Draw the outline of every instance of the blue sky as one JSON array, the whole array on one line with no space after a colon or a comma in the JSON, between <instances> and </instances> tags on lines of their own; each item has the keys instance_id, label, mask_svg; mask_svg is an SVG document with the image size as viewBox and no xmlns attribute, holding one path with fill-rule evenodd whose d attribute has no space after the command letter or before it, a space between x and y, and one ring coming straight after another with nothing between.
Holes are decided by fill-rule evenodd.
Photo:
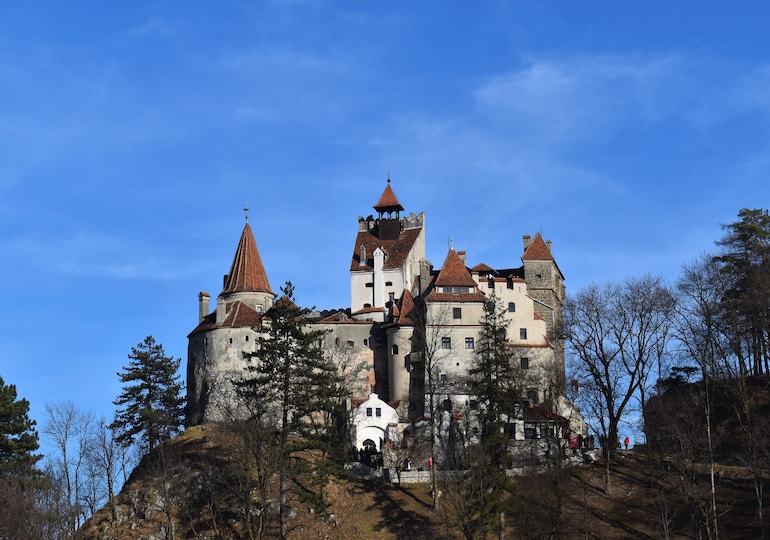
<instances>
[{"instance_id":1,"label":"blue sky","mask_svg":"<svg viewBox=\"0 0 770 540\"><path fill-rule=\"evenodd\" d=\"M42 422L44 404L68 400L109 418L120 387L116 376L132 347L151 333L172 356L186 360L186 335L197 323L197 292L219 293L244 223L245 203L273 289L292 279L301 304L329 308L349 305L348 268L358 216L371 214L390 170L393 188L407 211L426 211L429 260L440 266L452 237L456 250L467 250L470 265L518 266L523 235L543 231L565 276L568 290L650 272L674 279L683 263L709 249L742 207L769 207L770 35L766 30L770 7L760 3L666 2L398 2L338 1L40 2L32 0L0 6L0 245L4 308L0 314L0 375L32 403L32 416Z\"/></svg>"}]
</instances>

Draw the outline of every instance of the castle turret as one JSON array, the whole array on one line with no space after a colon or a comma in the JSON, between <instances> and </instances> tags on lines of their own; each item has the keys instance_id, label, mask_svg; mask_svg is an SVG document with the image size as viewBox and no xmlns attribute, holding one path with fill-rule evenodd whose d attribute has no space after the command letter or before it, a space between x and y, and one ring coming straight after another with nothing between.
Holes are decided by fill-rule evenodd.
<instances>
[{"instance_id":1,"label":"castle turret","mask_svg":"<svg viewBox=\"0 0 770 540\"><path fill-rule=\"evenodd\" d=\"M359 218L357 234L350 268L351 280L351 310L355 319L383 322L387 311L388 303L405 289L411 289L414 280L419 274L419 260L425 257L424 214L417 216L411 214L403 219L400 214L404 209L394 192L389 181L378 201L373 207L377 213L377 217Z\"/></svg>"},{"instance_id":2,"label":"castle turret","mask_svg":"<svg viewBox=\"0 0 770 540\"><path fill-rule=\"evenodd\" d=\"M528 294L533 298L535 311L546 323L549 338L554 345L556 359L559 364L562 374L564 365L564 343L561 326L563 305L566 295L563 276L551 252L551 241L545 242L539 232L532 239L527 235L523 237L525 249L522 258L524 273ZM562 387L565 382L561 381Z\"/></svg>"},{"instance_id":3,"label":"castle turret","mask_svg":"<svg viewBox=\"0 0 770 540\"><path fill-rule=\"evenodd\" d=\"M275 296L270 286L250 225L246 223L240 238L229 273L224 276L222 292L217 296L215 311L209 314L210 299L208 293L199 293L199 324L189 335L187 389L188 408L186 422L190 425L211 421L220 421L239 416L237 391L233 383L243 377L245 366L244 353L253 353L257 338L257 329L261 324L263 315L273 304Z\"/></svg>"},{"instance_id":4,"label":"castle turret","mask_svg":"<svg viewBox=\"0 0 770 540\"><path fill-rule=\"evenodd\" d=\"M272 306L275 295L271 288L250 225L246 222L229 273L225 276L223 289L220 295L227 302L240 300L259 312L264 312Z\"/></svg>"}]
</instances>

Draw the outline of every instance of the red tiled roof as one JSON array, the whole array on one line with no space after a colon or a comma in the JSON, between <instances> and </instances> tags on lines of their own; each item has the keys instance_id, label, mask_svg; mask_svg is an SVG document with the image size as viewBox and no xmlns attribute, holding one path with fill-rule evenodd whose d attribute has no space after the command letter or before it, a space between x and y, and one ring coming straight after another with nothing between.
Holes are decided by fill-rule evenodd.
<instances>
[{"instance_id":1,"label":"red tiled roof","mask_svg":"<svg viewBox=\"0 0 770 540\"><path fill-rule=\"evenodd\" d=\"M401 231L398 239L388 240L380 240L376 235L369 231L359 231L356 238L350 270L352 271L369 270L373 268L368 264L368 260L372 258L374 252L377 248L381 248L388 256L384 262L384 269L394 269L402 267L407 257L419 235L423 228L415 228ZM362 266L360 263L360 245L365 247L367 260Z\"/></svg>"},{"instance_id":2,"label":"red tiled roof","mask_svg":"<svg viewBox=\"0 0 770 540\"><path fill-rule=\"evenodd\" d=\"M405 326L414 326L415 322L413 316L413 312L415 308L413 297L409 291L405 289L400 300L400 306L398 310L398 317L396 321L397 324Z\"/></svg>"},{"instance_id":3,"label":"red tiled roof","mask_svg":"<svg viewBox=\"0 0 770 540\"><path fill-rule=\"evenodd\" d=\"M384 312L384 308L382 307L370 307L366 308L363 308L357 311L352 313L351 315L356 315L369 313Z\"/></svg>"},{"instance_id":4,"label":"red tiled roof","mask_svg":"<svg viewBox=\"0 0 770 540\"><path fill-rule=\"evenodd\" d=\"M383 193L378 201L373 208L379 212L381 211L396 210L403 211L404 209L398 200L390 185L390 179Z\"/></svg>"},{"instance_id":5,"label":"red tiled roof","mask_svg":"<svg viewBox=\"0 0 770 540\"><path fill-rule=\"evenodd\" d=\"M442 267L435 281L435 286L455 286L476 287L477 284L468 271L466 267L454 249L450 249Z\"/></svg>"},{"instance_id":6,"label":"red tiled roof","mask_svg":"<svg viewBox=\"0 0 770 540\"><path fill-rule=\"evenodd\" d=\"M474 272L487 272L494 271L494 269L484 263L479 263L470 269Z\"/></svg>"},{"instance_id":7,"label":"red tiled roof","mask_svg":"<svg viewBox=\"0 0 770 540\"><path fill-rule=\"evenodd\" d=\"M525 251L522 257L522 260L553 260L553 256L539 233L536 233L535 237Z\"/></svg>"},{"instance_id":8,"label":"red tiled roof","mask_svg":"<svg viewBox=\"0 0 770 540\"><path fill-rule=\"evenodd\" d=\"M220 326L236 327L257 326L261 323L263 314L256 311L241 301L238 301L227 304L227 316Z\"/></svg>"},{"instance_id":9,"label":"red tiled roof","mask_svg":"<svg viewBox=\"0 0 770 540\"><path fill-rule=\"evenodd\" d=\"M273 294L250 226L247 222L244 228L238 245L232 265L223 289L222 294L241 292L263 292Z\"/></svg>"},{"instance_id":10,"label":"red tiled roof","mask_svg":"<svg viewBox=\"0 0 770 540\"><path fill-rule=\"evenodd\" d=\"M264 314L256 311L240 300L227 303L225 308L226 314L224 321L220 324L216 324L216 310L205 316L203 320L188 336L188 337L196 333L222 327L251 327L261 325Z\"/></svg>"}]
</instances>

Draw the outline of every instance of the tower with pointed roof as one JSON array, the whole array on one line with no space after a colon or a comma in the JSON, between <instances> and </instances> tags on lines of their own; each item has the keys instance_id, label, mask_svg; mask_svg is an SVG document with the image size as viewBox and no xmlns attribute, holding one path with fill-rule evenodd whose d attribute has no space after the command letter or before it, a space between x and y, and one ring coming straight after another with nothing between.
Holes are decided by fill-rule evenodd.
<instances>
[{"instance_id":1,"label":"tower with pointed roof","mask_svg":"<svg viewBox=\"0 0 770 540\"><path fill-rule=\"evenodd\" d=\"M275 297L270 285L251 227L247 221L242 232L229 273L223 278L223 288L218 296L215 309L209 314L209 293L199 292L199 324L188 336L187 397L187 424L196 424L208 421L224 421L238 416L236 390L233 382L243 377L245 365L243 352L253 352L258 336L255 328L259 326L265 313L272 307Z\"/></svg>"},{"instance_id":2,"label":"tower with pointed roof","mask_svg":"<svg viewBox=\"0 0 770 540\"><path fill-rule=\"evenodd\" d=\"M367 218L359 217L357 234L354 246L350 268L351 298L351 311L354 319L384 322L388 307L405 288L410 288L419 271L419 261L425 257L424 212L417 215L411 214L407 217L401 217L400 213L404 210L393 190L389 181L374 208L378 214L376 218L371 215Z\"/></svg>"}]
</instances>

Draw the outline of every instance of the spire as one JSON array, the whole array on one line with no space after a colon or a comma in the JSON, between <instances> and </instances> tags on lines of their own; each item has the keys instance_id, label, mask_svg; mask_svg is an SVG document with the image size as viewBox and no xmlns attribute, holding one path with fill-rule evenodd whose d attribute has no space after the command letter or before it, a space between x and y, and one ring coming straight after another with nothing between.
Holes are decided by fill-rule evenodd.
<instances>
[{"instance_id":1,"label":"spire","mask_svg":"<svg viewBox=\"0 0 770 540\"><path fill-rule=\"evenodd\" d=\"M388 178L386 187L378 202L373 207L377 212L381 214L384 212L395 212L403 211L404 209L398 200L393 190L390 185L390 177L388 173Z\"/></svg>"},{"instance_id":2,"label":"spire","mask_svg":"<svg viewBox=\"0 0 770 540\"><path fill-rule=\"evenodd\" d=\"M229 274L226 278L222 294L241 292L260 292L273 294L250 226L247 222L243 230L235 255Z\"/></svg>"}]
</instances>

